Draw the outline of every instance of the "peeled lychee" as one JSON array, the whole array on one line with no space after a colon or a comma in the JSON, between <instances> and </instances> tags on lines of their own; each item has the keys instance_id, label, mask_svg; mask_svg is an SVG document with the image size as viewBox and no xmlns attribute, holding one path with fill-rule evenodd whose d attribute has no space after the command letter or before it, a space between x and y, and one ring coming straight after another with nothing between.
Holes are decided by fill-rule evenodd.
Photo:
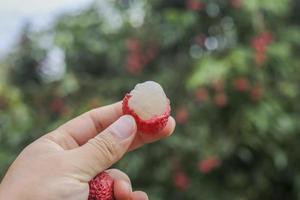
<instances>
[{"instance_id":1,"label":"peeled lychee","mask_svg":"<svg viewBox=\"0 0 300 200\"><path fill-rule=\"evenodd\" d=\"M124 97L123 102L123 113L131 115L135 118L137 125L138 130L144 133L156 133L161 130L166 126L171 109L169 100L165 94L162 87L157 83L153 81L147 81L136 85L134 89Z\"/></svg>"},{"instance_id":2,"label":"peeled lychee","mask_svg":"<svg viewBox=\"0 0 300 200\"><path fill-rule=\"evenodd\" d=\"M113 187L114 181L112 177L110 177L108 173L104 172L103 172L99 174L93 179L89 182L89 195L88 200L114 200L114 196Z\"/></svg>"}]
</instances>

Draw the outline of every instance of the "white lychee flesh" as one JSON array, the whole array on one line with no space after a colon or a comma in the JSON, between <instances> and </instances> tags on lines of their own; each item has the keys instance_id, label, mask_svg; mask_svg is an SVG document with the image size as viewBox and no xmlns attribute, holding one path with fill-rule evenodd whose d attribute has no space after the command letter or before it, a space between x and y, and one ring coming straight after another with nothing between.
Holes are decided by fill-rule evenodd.
<instances>
[{"instance_id":1,"label":"white lychee flesh","mask_svg":"<svg viewBox=\"0 0 300 200\"><path fill-rule=\"evenodd\" d=\"M148 120L152 118L152 117L159 116L163 115L167 108L169 102L167 97L164 92L162 87L157 83L153 81L146 81L146 82L138 84L135 87L130 93L131 97L129 100L128 104L130 108L134 110L134 111L140 118L144 120Z\"/></svg>"}]
</instances>

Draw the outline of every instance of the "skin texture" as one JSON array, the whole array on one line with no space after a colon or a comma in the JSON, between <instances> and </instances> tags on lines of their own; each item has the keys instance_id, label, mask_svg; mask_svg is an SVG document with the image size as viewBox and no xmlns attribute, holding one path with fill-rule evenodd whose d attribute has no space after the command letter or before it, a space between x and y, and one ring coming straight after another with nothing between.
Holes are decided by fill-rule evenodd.
<instances>
[{"instance_id":1,"label":"skin texture","mask_svg":"<svg viewBox=\"0 0 300 200\"><path fill-rule=\"evenodd\" d=\"M106 170L109 175L114 178L114 193L116 200L148 200L147 194L141 191L132 191L132 187L128 176L120 170L114 169L107 170L110 166L122 158L124 154L142 146L145 144L153 142L171 135L175 127L175 123L174 118L170 117L166 126L163 130L156 134L150 135L138 133L134 119L129 115L122 116L122 104L119 102L114 104L91 110L75 118L64 124L55 130L41 137L25 148L10 167L0 186L0 200L37 200L41 199L46 200L87 200L89 189L88 182L99 173Z\"/></svg>"}]
</instances>

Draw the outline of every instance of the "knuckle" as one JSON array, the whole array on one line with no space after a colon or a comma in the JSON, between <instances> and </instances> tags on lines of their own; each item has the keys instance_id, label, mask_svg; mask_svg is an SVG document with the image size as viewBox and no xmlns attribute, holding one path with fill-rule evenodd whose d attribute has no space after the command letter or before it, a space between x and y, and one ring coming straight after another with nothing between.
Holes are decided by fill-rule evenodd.
<instances>
[{"instance_id":1,"label":"knuckle","mask_svg":"<svg viewBox=\"0 0 300 200\"><path fill-rule=\"evenodd\" d=\"M119 156L118 157L118 152L116 146L113 141L102 137L96 137L89 141L91 146L95 149L95 152L96 156L99 160L104 159L111 163L115 161Z\"/></svg>"}]
</instances>

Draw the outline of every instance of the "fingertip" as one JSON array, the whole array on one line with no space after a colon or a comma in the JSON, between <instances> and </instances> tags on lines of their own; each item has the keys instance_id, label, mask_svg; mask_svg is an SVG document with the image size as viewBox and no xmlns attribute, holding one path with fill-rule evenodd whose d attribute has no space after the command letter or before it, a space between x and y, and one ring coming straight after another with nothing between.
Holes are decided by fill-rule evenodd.
<instances>
[{"instance_id":1,"label":"fingertip","mask_svg":"<svg viewBox=\"0 0 300 200\"><path fill-rule=\"evenodd\" d=\"M124 116L121 116L126 118L130 121L130 125L133 126L135 131L137 131L137 125L135 120L133 116L131 115L122 115Z\"/></svg>"},{"instance_id":2,"label":"fingertip","mask_svg":"<svg viewBox=\"0 0 300 200\"><path fill-rule=\"evenodd\" d=\"M131 183L130 179L127 174L122 171L118 169L116 169L112 168L105 171L115 180L122 180L126 182L128 182L129 185L131 185Z\"/></svg>"},{"instance_id":3,"label":"fingertip","mask_svg":"<svg viewBox=\"0 0 300 200\"><path fill-rule=\"evenodd\" d=\"M170 116L166 125L162 130L154 134L137 134L137 136L131 145L130 149L129 150L131 151L138 148L143 145L146 144L154 142L164 138L169 137L173 133L175 129L176 123L174 118Z\"/></svg>"},{"instance_id":4,"label":"fingertip","mask_svg":"<svg viewBox=\"0 0 300 200\"><path fill-rule=\"evenodd\" d=\"M167 137L171 135L172 135L173 131L174 132L176 124L175 120L171 115L168 119L168 121L166 127L161 131L159 135L164 136L162 137Z\"/></svg>"},{"instance_id":5,"label":"fingertip","mask_svg":"<svg viewBox=\"0 0 300 200\"><path fill-rule=\"evenodd\" d=\"M135 134L137 130L136 123L133 117L129 115L124 115L121 117L116 121L109 127L108 128L110 133L115 136L119 139L124 140L131 137L133 139L131 136Z\"/></svg>"},{"instance_id":6,"label":"fingertip","mask_svg":"<svg viewBox=\"0 0 300 200\"><path fill-rule=\"evenodd\" d=\"M141 191L136 191L131 194L131 199L134 200L148 200L149 199L147 194L145 192Z\"/></svg>"},{"instance_id":7,"label":"fingertip","mask_svg":"<svg viewBox=\"0 0 300 200\"><path fill-rule=\"evenodd\" d=\"M174 131L176 126L176 122L174 118L171 116L170 116L168 120L168 122L170 125L170 133L171 135Z\"/></svg>"},{"instance_id":8,"label":"fingertip","mask_svg":"<svg viewBox=\"0 0 300 200\"><path fill-rule=\"evenodd\" d=\"M114 185L114 195L116 199L121 200L126 200L130 198L132 192L132 188L130 184L126 181L122 180L115 180Z\"/></svg>"}]
</instances>

